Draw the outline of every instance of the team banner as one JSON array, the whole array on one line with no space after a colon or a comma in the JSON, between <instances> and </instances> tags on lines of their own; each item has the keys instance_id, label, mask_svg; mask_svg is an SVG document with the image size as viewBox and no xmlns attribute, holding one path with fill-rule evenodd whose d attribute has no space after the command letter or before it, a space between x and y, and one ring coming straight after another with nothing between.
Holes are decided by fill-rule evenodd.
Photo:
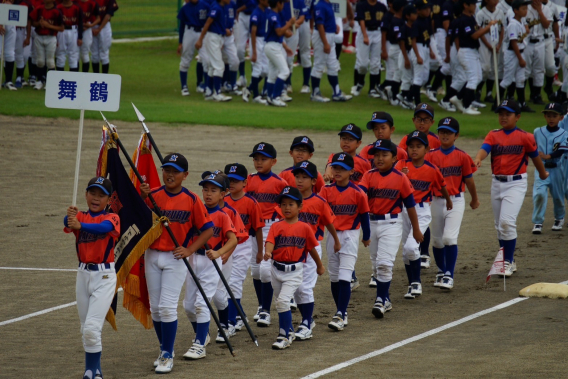
<instances>
[{"instance_id":1,"label":"team banner","mask_svg":"<svg viewBox=\"0 0 568 379\"><path fill-rule=\"evenodd\" d=\"M486 279L486 283L490 280L492 275L499 275L504 276L504 272L505 272L504 268L505 266L504 261L504 257L503 248L502 248L500 249L499 249L498 253L490 270Z\"/></svg>"},{"instance_id":2,"label":"team banner","mask_svg":"<svg viewBox=\"0 0 568 379\"><path fill-rule=\"evenodd\" d=\"M132 157L132 161L134 162L135 166L145 182L149 184L150 188L156 188L160 186L160 181L152 155L152 147L147 134L143 132L137 148ZM140 193L140 183L133 170L131 168L129 176L138 193Z\"/></svg>"}]
</instances>

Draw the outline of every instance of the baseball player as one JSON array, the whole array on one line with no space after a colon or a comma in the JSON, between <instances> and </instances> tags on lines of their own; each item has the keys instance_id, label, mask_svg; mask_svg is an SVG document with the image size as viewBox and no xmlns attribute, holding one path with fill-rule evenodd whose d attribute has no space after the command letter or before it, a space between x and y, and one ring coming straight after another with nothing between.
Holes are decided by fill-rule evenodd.
<instances>
[{"instance_id":1,"label":"baseball player","mask_svg":"<svg viewBox=\"0 0 568 379\"><path fill-rule=\"evenodd\" d=\"M304 0L290 0L285 3L282 10L279 14L283 22L286 22L294 16L295 20L294 25L294 29L290 36L285 38L285 44L292 52L292 54L287 54L286 58L290 74L286 80L285 89L282 94L282 99L288 98L287 93L291 93L293 91L291 81L294 59L299 43L299 34L298 30L305 21L305 15L307 11ZM293 8L294 14L292 14L292 6Z\"/></svg>"},{"instance_id":2,"label":"baseball player","mask_svg":"<svg viewBox=\"0 0 568 379\"><path fill-rule=\"evenodd\" d=\"M427 134L417 130L406 136L406 143L410 158L404 161L398 161L395 168L408 176L413 189L413 196L416 202L415 208L421 233L425 234L429 227L431 220L430 202L432 201L432 194L434 190L438 190L446 201L446 210L452 210L452 204L443 176L438 168L424 159L429 148ZM407 293L403 296L407 299L413 299L417 296L422 295L422 286L420 277L421 263L421 245L413 238L408 237L413 230L407 209L405 207L402 212L403 228L402 234L403 258L409 283Z\"/></svg>"},{"instance_id":3,"label":"baseball player","mask_svg":"<svg viewBox=\"0 0 568 379\"><path fill-rule=\"evenodd\" d=\"M445 38L446 32L443 26L443 13L442 8L445 0L431 0L432 10L431 14L432 20L432 29L434 34L431 37L431 42L432 50L436 58L430 60L430 77L428 81L431 85L427 86L427 90L426 93L428 98L432 101L438 102L436 96L443 81L443 77L441 73L441 68L445 55L441 55L441 50L445 50ZM439 46L440 42L442 42L443 46Z\"/></svg>"},{"instance_id":4,"label":"baseball player","mask_svg":"<svg viewBox=\"0 0 568 379\"><path fill-rule=\"evenodd\" d=\"M120 220L117 214L107 213L106 209L112 192L112 184L110 180L102 177L95 177L90 180L86 189L86 200L89 208L88 212L80 212L76 206L70 206L67 210L67 215L64 219L64 233L74 233L76 240L76 248L79 264L77 272L76 289L77 307L81 324L81 330L85 355L85 371L82 378L102 378L101 361L102 343L101 334L105 318L114 297L116 286L116 273L114 265L114 246L120 235Z\"/></svg>"},{"instance_id":5,"label":"baseball player","mask_svg":"<svg viewBox=\"0 0 568 379\"><path fill-rule=\"evenodd\" d=\"M236 84L241 87L246 87L247 82L245 75L245 57L247 40L251 41L251 16L253 12L257 7L257 1L253 0L238 0L236 4L237 18L238 20L235 29L235 41L239 63L238 72L239 77Z\"/></svg>"},{"instance_id":6,"label":"baseball player","mask_svg":"<svg viewBox=\"0 0 568 379\"><path fill-rule=\"evenodd\" d=\"M481 162L491 153L492 182L491 191L492 205L500 248L503 248L503 252L505 264L505 276L511 276L517 269L514 254L517 236L516 227L516 220L522 204L519 200L524 198L527 188L527 176L526 169L529 156L533 162L541 180L546 180L549 176L540 157L534 136L517 128L517 123L521 116L521 105L514 100L504 100L496 110L502 129L492 131L487 135L481 148L477 154L474 163L477 167L481 167Z\"/></svg>"},{"instance_id":7,"label":"baseball player","mask_svg":"<svg viewBox=\"0 0 568 379\"><path fill-rule=\"evenodd\" d=\"M242 91L242 97L245 102L248 102L252 93L252 102L267 105L269 104L260 96L259 89L259 84L262 79L267 77L268 73L268 60L264 52L266 29L266 14L268 7L268 0L259 0L258 5L251 14L250 19L250 33L251 59L252 69L251 82L248 88L243 86Z\"/></svg>"},{"instance_id":8,"label":"baseball player","mask_svg":"<svg viewBox=\"0 0 568 379\"><path fill-rule=\"evenodd\" d=\"M302 195L297 188L285 186L276 199L285 218L271 225L266 241L264 257L264 262L271 262L271 281L276 299L276 306L279 316L279 332L276 342L272 345L272 349L281 350L290 346L294 338L292 322L292 315L290 309L290 300L302 283L303 277L303 268L308 252L316 265L316 275L322 275L325 271L316 248L319 244L313 233L312 229L305 223L299 221L299 212L302 208Z\"/></svg>"},{"instance_id":9,"label":"baseball player","mask_svg":"<svg viewBox=\"0 0 568 379\"><path fill-rule=\"evenodd\" d=\"M223 79L224 83L223 88L224 91L234 95L240 96L242 93L237 87L237 80L239 64L239 61L233 28L235 23L236 7L236 3L234 0L230 0L228 4L224 5L223 9L225 16L225 27L227 32L224 38L223 46L222 50L223 60L225 63L225 67Z\"/></svg>"},{"instance_id":10,"label":"baseball player","mask_svg":"<svg viewBox=\"0 0 568 379\"><path fill-rule=\"evenodd\" d=\"M409 4L403 8L403 18L405 22L401 29L401 33L399 43L401 53L399 57L399 62L398 69L402 72L401 79L401 93L397 95L398 103L403 109L413 109L415 106L414 99L414 95L411 91L411 83L413 76L413 63L418 64L416 53L413 48L416 47L416 38L418 34L418 29L412 27L417 18L417 11L415 5Z\"/></svg>"},{"instance_id":11,"label":"baseball player","mask_svg":"<svg viewBox=\"0 0 568 379\"><path fill-rule=\"evenodd\" d=\"M265 244L270 227L278 218L275 209L277 203L276 199L285 186L287 186L287 182L272 172L272 168L277 162L277 152L273 145L263 142L255 145L252 152L249 156L253 158L253 162L257 172L248 176L245 191L259 203L263 220L266 225L261 229ZM260 328L269 326L271 321L270 312L273 294L273 289L271 283L271 271L270 262L262 261L264 254L264 250L258 250L254 265L252 263L251 272L254 279L261 279L261 291L262 305L258 310L254 318Z\"/></svg>"},{"instance_id":12,"label":"baseball player","mask_svg":"<svg viewBox=\"0 0 568 379\"><path fill-rule=\"evenodd\" d=\"M112 31L110 21L114 14L119 8L115 0L96 0L99 7L100 24L92 26L92 33L93 39L91 47L91 57L93 72L98 73L99 71L99 62L101 65L102 73L108 73L110 61L109 58L109 53L112 42Z\"/></svg>"},{"instance_id":13,"label":"baseball player","mask_svg":"<svg viewBox=\"0 0 568 379\"><path fill-rule=\"evenodd\" d=\"M369 206L364 192L349 179L353 176L355 164L353 157L346 152L334 154L328 167L331 167L334 183L324 187L319 195L327 201L335 216L334 224L341 248L338 252L328 254L328 266L331 284L331 291L337 310L328 326L332 330L341 331L348 323L347 307L350 300L352 275L354 271L358 253L360 230L363 230L363 243L365 247L369 247L370 239ZM326 249L329 252L333 251L335 241L328 234Z\"/></svg>"},{"instance_id":14,"label":"baseball player","mask_svg":"<svg viewBox=\"0 0 568 379\"><path fill-rule=\"evenodd\" d=\"M300 93L306 94L310 94L310 81L312 65L311 54L312 26L315 0L304 0L305 8L304 21L297 30L299 41L298 40L300 62L303 69L303 84Z\"/></svg>"},{"instance_id":15,"label":"baseball player","mask_svg":"<svg viewBox=\"0 0 568 379\"><path fill-rule=\"evenodd\" d=\"M99 15L99 7L95 0L81 0L75 3L82 9L83 28L82 37L82 43L80 47L80 56L82 64L81 72L89 72L90 60L90 53L93 40L92 28L100 23L101 19Z\"/></svg>"},{"instance_id":16,"label":"baseball player","mask_svg":"<svg viewBox=\"0 0 568 379\"><path fill-rule=\"evenodd\" d=\"M446 80L446 93L442 100L438 103L441 108L450 112L456 112L456 108L449 100L455 96L461 96L455 86L452 86L454 80L458 80L461 84L466 83L465 74L461 68L457 55L459 50L455 42L460 43L456 37L459 26L459 20L458 18L461 13L461 7L459 7L459 3L452 0L448 0L444 5L443 15L447 12L451 12L452 16L444 16L444 25L447 21L449 26L447 30L446 41L445 45L446 47L444 62L442 66L441 71Z\"/></svg>"},{"instance_id":17,"label":"baseball player","mask_svg":"<svg viewBox=\"0 0 568 379\"><path fill-rule=\"evenodd\" d=\"M525 19L529 29L528 43L525 50L524 56L526 63L526 77L529 78L530 94L530 100L537 105L544 105L541 95L541 91L544 84L545 64L545 43L544 34L553 21L553 16L551 8L544 6L540 0L535 0L529 5Z\"/></svg>"},{"instance_id":18,"label":"baseball player","mask_svg":"<svg viewBox=\"0 0 568 379\"><path fill-rule=\"evenodd\" d=\"M451 290L454 285L454 272L458 254L457 241L465 207L465 199L464 182L471 195L470 205L472 209L478 209L479 205L473 174L477 169L469 155L463 151L455 147L455 142L459 136L459 122L450 116L438 121L438 133L441 143L441 147L430 152L426 155L425 159L439 168L444 178L449 195L453 205L449 210L446 199L442 197L441 191L434 190L434 196L431 206L432 220L430 228L433 241L433 253L438 269L434 286L439 288Z\"/></svg>"},{"instance_id":19,"label":"baseball player","mask_svg":"<svg viewBox=\"0 0 568 379\"><path fill-rule=\"evenodd\" d=\"M450 0L433 0L433 28L435 33L433 38L436 42L436 56L438 57L439 65L440 66L436 72L432 84L428 92L428 96L432 101L435 94L443 94L443 83L449 73L449 59L446 63L446 41L451 22L454 18L454 8L457 6L455 1Z\"/></svg>"},{"instance_id":20,"label":"baseball player","mask_svg":"<svg viewBox=\"0 0 568 379\"><path fill-rule=\"evenodd\" d=\"M307 161L312 158L315 150L313 141L308 136L297 136L292 142L289 153L293 160L293 166L283 170L278 176L283 179L291 186L295 187L296 180L293 172L300 163L304 161ZM317 194L325 184L324 177L319 173L317 173L317 180L313 190Z\"/></svg>"},{"instance_id":21,"label":"baseball player","mask_svg":"<svg viewBox=\"0 0 568 379\"><path fill-rule=\"evenodd\" d=\"M2 86L14 91L17 89L13 82L13 76L15 61L16 37L16 27L12 25L0 25L0 53L3 52L5 61L5 84ZM13 0L3 0L2 3L12 4ZM0 78L1 83L2 78Z\"/></svg>"},{"instance_id":22,"label":"baseball player","mask_svg":"<svg viewBox=\"0 0 568 379\"><path fill-rule=\"evenodd\" d=\"M177 307L181 290L186 279L187 273L185 265L178 260L191 257L190 263L195 260L195 253L204 246L214 233L213 223L205 207L197 195L183 187L183 181L188 177L188 163L186 158L177 152L165 156L162 171L163 186L151 190L146 182L140 186L141 196L150 207L148 196L151 192L156 203L161 210L164 216L168 217L170 228L181 246L176 247L167 233L162 234L149 248L145 253L145 269L151 313L154 326L160 345L160 355L154 363L156 373L169 373L173 368L173 349L177 328ZM200 230L200 234L192 233L194 229ZM202 339L198 340L204 343Z\"/></svg>"},{"instance_id":23,"label":"baseball player","mask_svg":"<svg viewBox=\"0 0 568 379\"><path fill-rule=\"evenodd\" d=\"M377 289L376 298L372 312L376 318L383 318L385 313L392 309L392 304L390 300L389 291L394 263L402 235L402 219L400 214L402 210L402 204L406 207L413 231L413 236L419 244L423 239L419 226L411 184L407 176L393 168L397 153L397 146L389 140L378 139L369 153L374 154L375 168L365 174L359 186L367 194L370 212L370 254L373 265L377 269L374 273L377 280L376 289Z\"/></svg>"},{"instance_id":24,"label":"baseball player","mask_svg":"<svg viewBox=\"0 0 568 379\"><path fill-rule=\"evenodd\" d=\"M27 27L16 27L16 40L14 54L15 54L16 76L16 80L13 85L17 88L21 88L29 84L24 78L24 71L31 54L31 22L28 16ZM14 3L18 5L26 6L28 9L28 15L31 13L33 9L31 2L24 0L16 0ZM28 70L31 76L33 71L31 65L30 65Z\"/></svg>"},{"instance_id":25,"label":"baseball player","mask_svg":"<svg viewBox=\"0 0 568 379\"><path fill-rule=\"evenodd\" d=\"M560 36L560 25L559 27L560 13L558 7L552 1L544 0L542 2L543 7L550 8L550 12L552 15L552 21L549 26L544 32L545 48L544 64L545 66L545 79L544 92L550 96L554 92L552 88L554 78L557 73L557 69L555 61L555 55L556 43L561 41Z\"/></svg>"},{"instance_id":26,"label":"baseball player","mask_svg":"<svg viewBox=\"0 0 568 379\"><path fill-rule=\"evenodd\" d=\"M402 35L402 31L405 22L403 18L403 9L406 3L406 0L394 0L392 4L393 17L383 17L383 22L381 26L381 30L386 30L386 51L382 51L382 58L386 60L386 76L383 85L389 101L391 105L396 106L400 104L397 98L399 92L401 79L401 71L398 69L401 52L399 41Z\"/></svg>"},{"instance_id":27,"label":"baseball player","mask_svg":"<svg viewBox=\"0 0 568 379\"><path fill-rule=\"evenodd\" d=\"M564 195L566 191L566 174L563 166L564 157L568 150L568 132L559 127L559 123L564 117L561 104L556 103L548 103L542 112L548 125L535 129L534 134L537 145L539 151L539 155L544 162L545 169L549 171L549 177L545 180L535 177L533 189L533 210L532 221L534 225L532 232L534 234L541 234L548 197L548 190L552 196L554 207L554 216L555 220L551 230L558 231L562 230L565 216L564 199Z\"/></svg>"},{"instance_id":28,"label":"baseball player","mask_svg":"<svg viewBox=\"0 0 568 379\"><path fill-rule=\"evenodd\" d=\"M58 45L56 51L56 67L58 71L64 71L66 58L68 60L70 71L79 72L78 64L79 60L79 49L82 45L83 25L83 11L78 5L71 0L63 0L57 7L61 12L63 16L63 20L65 31L58 33Z\"/></svg>"}]
</instances>

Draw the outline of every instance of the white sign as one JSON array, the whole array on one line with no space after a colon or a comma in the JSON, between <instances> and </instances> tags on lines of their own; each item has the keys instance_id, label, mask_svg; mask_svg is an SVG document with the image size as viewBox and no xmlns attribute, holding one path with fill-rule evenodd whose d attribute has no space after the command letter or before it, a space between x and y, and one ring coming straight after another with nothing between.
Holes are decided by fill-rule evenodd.
<instances>
[{"instance_id":1,"label":"white sign","mask_svg":"<svg viewBox=\"0 0 568 379\"><path fill-rule=\"evenodd\" d=\"M346 18L347 16L347 0L331 0L330 2L334 11L335 15L342 18ZM319 0L322 1L324 0Z\"/></svg>"},{"instance_id":2,"label":"white sign","mask_svg":"<svg viewBox=\"0 0 568 379\"><path fill-rule=\"evenodd\" d=\"M6 4L0 4L0 25L6 25L23 27L27 26L28 18L28 7L20 5Z\"/></svg>"},{"instance_id":3,"label":"white sign","mask_svg":"<svg viewBox=\"0 0 568 379\"><path fill-rule=\"evenodd\" d=\"M71 109L102 111L118 111L120 103L121 80L121 76L117 75L62 71L57 71L53 70L48 72L46 84L46 90L45 105L50 108Z\"/></svg>"},{"instance_id":4,"label":"white sign","mask_svg":"<svg viewBox=\"0 0 568 379\"><path fill-rule=\"evenodd\" d=\"M498 24L495 24L490 27L490 39L492 44L495 45L498 43L499 39L499 37Z\"/></svg>"}]
</instances>

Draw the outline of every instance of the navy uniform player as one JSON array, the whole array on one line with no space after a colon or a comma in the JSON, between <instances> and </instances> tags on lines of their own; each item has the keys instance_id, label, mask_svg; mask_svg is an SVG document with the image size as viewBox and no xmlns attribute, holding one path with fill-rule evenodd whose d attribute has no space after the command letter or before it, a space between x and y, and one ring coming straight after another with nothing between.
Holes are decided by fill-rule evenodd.
<instances>
[{"instance_id":1,"label":"navy uniform player","mask_svg":"<svg viewBox=\"0 0 568 379\"><path fill-rule=\"evenodd\" d=\"M404 24L403 13L403 9L406 2L405 0L394 0L392 4L392 9L393 15L388 25L386 25L384 20L389 18L383 16L383 23L382 28L386 30L386 59L386 76L383 85L390 104L396 106L399 102L397 98L401 83L401 71L398 69L399 59L401 52L399 41Z\"/></svg>"},{"instance_id":2,"label":"navy uniform player","mask_svg":"<svg viewBox=\"0 0 568 379\"><path fill-rule=\"evenodd\" d=\"M412 109L415 107L414 102L413 95L410 90L412 78L413 78L413 63L417 64L416 56L413 49L413 45L416 43L417 29L413 27L413 25L417 18L417 11L415 6L410 4L404 7L403 16L405 23L401 29L401 34L399 43L401 52L398 69L402 72L401 81L401 93L397 97L399 101L399 105L404 109Z\"/></svg>"}]
</instances>

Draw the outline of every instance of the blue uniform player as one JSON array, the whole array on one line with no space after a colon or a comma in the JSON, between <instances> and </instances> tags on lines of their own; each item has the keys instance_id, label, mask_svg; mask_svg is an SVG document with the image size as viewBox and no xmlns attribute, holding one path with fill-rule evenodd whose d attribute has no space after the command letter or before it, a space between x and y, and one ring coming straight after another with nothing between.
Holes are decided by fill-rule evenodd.
<instances>
[{"instance_id":1,"label":"blue uniform player","mask_svg":"<svg viewBox=\"0 0 568 379\"><path fill-rule=\"evenodd\" d=\"M245 57L247 40L251 39L250 28L250 22L252 13L257 7L257 0L236 0L237 14L237 26L235 30L235 40L239 62L239 79L236 83L241 87L245 87L247 83L245 76Z\"/></svg>"},{"instance_id":2,"label":"blue uniform player","mask_svg":"<svg viewBox=\"0 0 568 379\"><path fill-rule=\"evenodd\" d=\"M225 64L224 77L224 91L239 96L243 93L237 88L237 79L239 64L239 59L237 53L237 48L235 42L235 37L233 33L233 29L235 24L235 19L237 12L237 5L235 1L231 0L229 3L224 5L223 9L225 17L225 23L226 33L224 40L222 52L223 60Z\"/></svg>"},{"instance_id":3,"label":"blue uniform player","mask_svg":"<svg viewBox=\"0 0 568 379\"><path fill-rule=\"evenodd\" d=\"M267 77L268 73L268 59L264 51L266 30L266 16L268 8L268 0L259 0L258 5L254 10L250 16L250 36L252 69L251 82L248 88L246 87L243 88L243 101L249 102L251 93L253 97L252 102L265 105L269 104L260 96L259 89L259 84L262 79Z\"/></svg>"},{"instance_id":4,"label":"blue uniform player","mask_svg":"<svg viewBox=\"0 0 568 379\"><path fill-rule=\"evenodd\" d=\"M280 15L283 21L286 22L292 18L292 9L293 7L295 22L295 29L290 37L285 37L285 43L292 52L292 54L287 56L287 63L291 73L290 74L286 82L286 86L287 92L292 92L291 80L293 64L296 51L298 49L299 41L299 34L298 30L305 21L305 16L307 9L303 0L291 0L285 3ZM284 92L281 98L284 102L289 98Z\"/></svg>"},{"instance_id":5,"label":"blue uniform player","mask_svg":"<svg viewBox=\"0 0 568 379\"><path fill-rule=\"evenodd\" d=\"M311 60L311 37L312 33L310 25L313 18L315 0L304 0L305 7L306 9L304 23L303 22L297 30L299 37L299 60L303 70L303 85L300 92L306 94L310 93L309 80L310 80L312 63Z\"/></svg>"}]
</instances>

